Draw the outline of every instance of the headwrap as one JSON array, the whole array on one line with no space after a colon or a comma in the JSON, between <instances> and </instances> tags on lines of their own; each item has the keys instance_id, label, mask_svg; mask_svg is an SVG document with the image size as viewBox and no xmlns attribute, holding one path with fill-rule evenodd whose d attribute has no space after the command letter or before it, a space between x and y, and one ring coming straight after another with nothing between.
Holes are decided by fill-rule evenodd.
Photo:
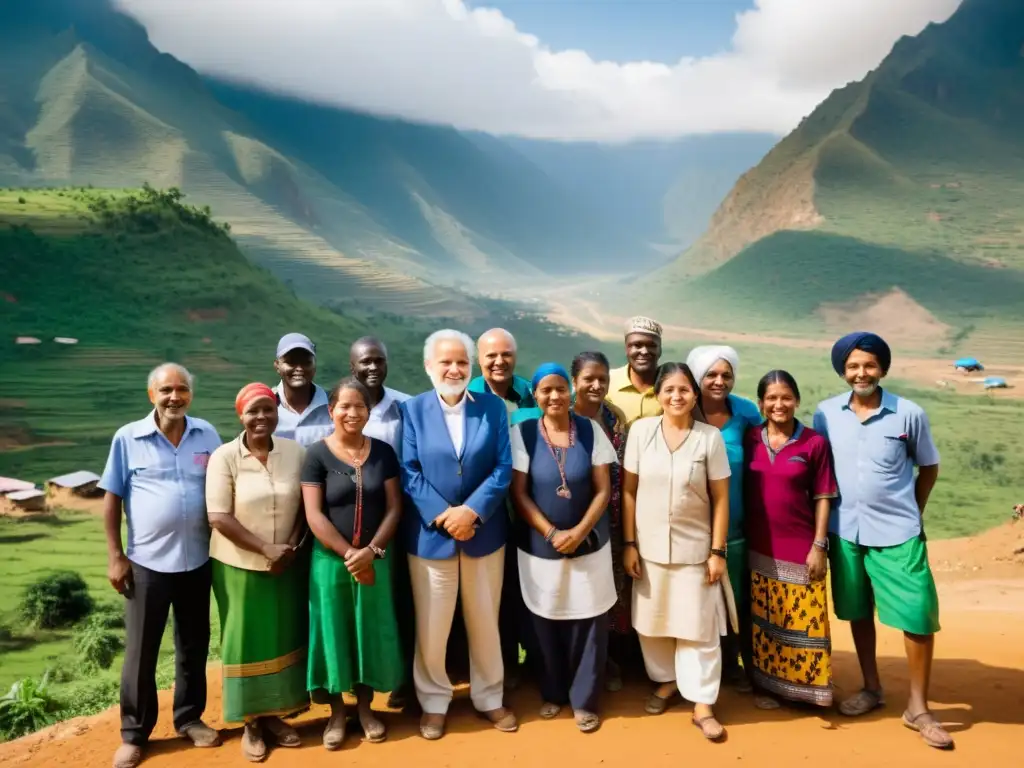
<instances>
[{"instance_id":1,"label":"headwrap","mask_svg":"<svg viewBox=\"0 0 1024 768\"><path fill-rule=\"evenodd\" d=\"M257 382L246 385L238 392L235 402L235 409L240 416L253 401L264 398L268 398L276 401L276 396L273 390L269 386Z\"/></svg>"},{"instance_id":2,"label":"headwrap","mask_svg":"<svg viewBox=\"0 0 1024 768\"><path fill-rule=\"evenodd\" d=\"M627 321L625 328L625 336L636 333L654 336L660 339L663 331L661 324L648 317L642 316L636 316Z\"/></svg>"},{"instance_id":3,"label":"headwrap","mask_svg":"<svg viewBox=\"0 0 1024 768\"><path fill-rule=\"evenodd\" d=\"M531 387L535 392L540 381L550 375L556 375L564 378L571 386L571 379L569 374L563 366L555 362L547 362L541 364L536 370L531 381Z\"/></svg>"},{"instance_id":4,"label":"headwrap","mask_svg":"<svg viewBox=\"0 0 1024 768\"><path fill-rule=\"evenodd\" d=\"M691 370L699 386L701 386L704 378L709 370L720 360L728 362L731 367L734 378L738 378L738 354L733 347L722 345L708 345L695 347L687 357L686 363Z\"/></svg>"},{"instance_id":5,"label":"headwrap","mask_svg":"<svg viewBox=\"0 0 1024 768\"><path fill-rule=\"evenodd\" d=\"M831 359L833 367L838 375L844 376L846 360L854 350L861 350L876 356L884 374L888 373L891 363L891 351L889 345L878 335L869 332L857 331L849 334L839 339L834 345L831 352Z\"/></svg>"}]
</instances>

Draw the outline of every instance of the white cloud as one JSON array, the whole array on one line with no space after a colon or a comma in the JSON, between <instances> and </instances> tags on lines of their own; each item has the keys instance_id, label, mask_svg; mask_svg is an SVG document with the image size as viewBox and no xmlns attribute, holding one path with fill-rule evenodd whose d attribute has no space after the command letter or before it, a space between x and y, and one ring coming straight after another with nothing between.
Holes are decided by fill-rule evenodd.
<instances>
[{"instance_id":1,"label":"white cloud","mask_svg":"<svg viewBox=\"0 0 1024 768\"><path fill-rule=\"evenodd\" d=\"M467 129L548 139L617 141L725 131L788 132L834 88L861 77L878 64L900 36L918 34L928 22L946 20L961 0L756 0L756 8L739 14L731 48L709 57L682 59L673 66L645 61L620 63L594 60L582 50L553 51L493 8L468 8L462 0L116 0L145 24L155 45L205 73L227 77L322 102Z\"/></svg>"}]
</instances>

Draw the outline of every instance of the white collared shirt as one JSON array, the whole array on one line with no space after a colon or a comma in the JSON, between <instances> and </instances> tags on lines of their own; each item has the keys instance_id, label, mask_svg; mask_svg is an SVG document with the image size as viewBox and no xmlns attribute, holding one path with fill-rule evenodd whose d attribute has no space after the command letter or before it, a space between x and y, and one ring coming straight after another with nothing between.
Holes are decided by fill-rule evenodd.
<instances>
[{"instance_id":1,"label":"white collared shirt","mask_svg":"<svg viewBox=\"0 0 1024 768\"><path fill-rule=\"evenodd\" d=\"M278 399L278 425L274 435L294 440L304 447L308 447L325 438L334 432L334 426L330 411L327 392L318 385L314 385L314 396L301 415L289 408L285 400L283 383L279 383L274 391Z\"/></svg>"},{"instance_id":2,"label":"white collared shirt","mask_svg":"<svg viewBox=\"0 0 1024 768\"><path fill-rule=\"evenodd\" d=\"M400 404L411 398L407 394L385 387L382 398L370 411L368 421L363 431L364 435L388 443L400 458L401 454L402 428Z\"/></svg>"},{"instance_id":3,"label":"white collared shirt","mask_svg":"<svg viewBox=\"0 0 1024 768\"><path fill-rule=\"evenodd\" d=\"M457 404L449 406L435 389L443 413L445 424L457 456L461 456L464 438L465 416L465 406L469 393L465 392Z\"/></svg>"}]
</instances>

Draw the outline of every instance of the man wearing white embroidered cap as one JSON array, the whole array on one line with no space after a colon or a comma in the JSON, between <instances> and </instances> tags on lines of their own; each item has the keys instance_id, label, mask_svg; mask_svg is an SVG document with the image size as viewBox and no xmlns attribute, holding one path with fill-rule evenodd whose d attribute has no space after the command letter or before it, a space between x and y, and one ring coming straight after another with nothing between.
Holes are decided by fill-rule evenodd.
<instances>
[{"instance_id":1,"label":"man wearing white embroidered cap","mask_svg":"<svg viewBox=\"0 0 1024 768\"><path fill-rule=\"evenodd\" d=\"M627 365L610 371L609 389L605 399L621 410L625 416L627 427L639 418L660 415L662 411L653 387L657 374L661 351L662 326L651 318L636 315L627 322L625 330L625 346Z\"/></svg>"}]
</instances>

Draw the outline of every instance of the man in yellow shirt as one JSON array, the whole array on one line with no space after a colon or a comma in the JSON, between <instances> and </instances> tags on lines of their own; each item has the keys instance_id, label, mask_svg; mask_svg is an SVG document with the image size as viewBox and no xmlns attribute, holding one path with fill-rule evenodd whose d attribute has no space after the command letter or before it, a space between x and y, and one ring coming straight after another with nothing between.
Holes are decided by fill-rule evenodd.
<instances>
[{"instance_id":1,"label":"man in yellow shirt","mask_svg":"<svg viewBox=\"0 0 1024 768\"><path fill-rule=\"evenodd\" d=\"M653 389L662 350L661 346L662 326L648 317L638 316L628 320L625 331L625 346L627 365L610 371L609 389L606 400L620 409L625 416L627 427L639 418L659 415L662 411Z\"/></svg>"}]
</instances>

